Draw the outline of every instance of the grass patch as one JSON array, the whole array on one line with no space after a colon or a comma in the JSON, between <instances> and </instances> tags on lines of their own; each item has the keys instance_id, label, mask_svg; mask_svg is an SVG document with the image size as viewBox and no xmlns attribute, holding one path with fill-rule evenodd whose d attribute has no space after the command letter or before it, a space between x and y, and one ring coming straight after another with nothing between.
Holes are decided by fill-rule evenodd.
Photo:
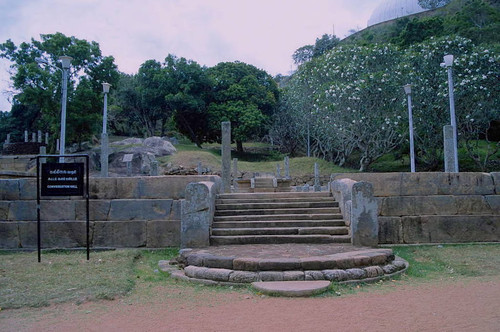
<instances>
[{"instance_id":1,"label":"grass patch","mask_svg":"<svg viewBox=\"0 0 500 332\"><path fill-rule=\"evenodd\" d=\"M500 274L500 244L458 244L456 245L418 246L396 247L393 248L394 254L400 256L408 261L410 265L407 273L410 278L419 279L431 279L451 277L453 278L470 277L495 276Z\"/></svg>"},{"instance_id":2,"label":"grass patch","mask_svg":"<svg viewBox=\"0 0 500 332\"><path fill-rule=\"evenodd\" d=\"M395 283L401 284L461 280L480 277L494 277L500 275L500 244L448 244L450 245L416 246L400 246L392 247L394 254L403 258L409 263L409 267L405 274L388 281L381 281L371 284L341 285L333 283L330 287L329 291L321 296L341 296L355 294L359 292L376 290L381 291L387 290L393 288Z\"/></svg>"},{"instance_id":3,"label":"grass patch","mask_svg":"<svg viewBox=\"0 0 500 332\"><path fill-rule=\"evenodd\" d=\"M28 253L22 252L15 253L0 251L0 308L5 309L27 307L40 307L56 303L73 302L78 304L88 301L99 299L112 299L128 294L136 285L137 281L154 282L167 279L167 274L155 270L160 259L168 259L174 257L178 252L175 248L156 251L125 250L93 252L88 262L86 258L86 253L82 251L63 251L44 253L42 257L42 263L37 263L37 252Z\"/></svg>"}]
</instances>

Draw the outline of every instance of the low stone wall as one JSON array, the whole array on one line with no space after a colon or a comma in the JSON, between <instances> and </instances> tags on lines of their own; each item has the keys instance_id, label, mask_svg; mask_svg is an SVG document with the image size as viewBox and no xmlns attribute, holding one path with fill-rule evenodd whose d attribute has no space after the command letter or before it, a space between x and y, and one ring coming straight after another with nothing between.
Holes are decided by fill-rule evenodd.
<instances>
[{"instance_id":1,"label":"low stone wall","mask_svg":"<svg viewBox=\"0 0 500 332\"><path fill-rule=\"evenodd\" d=\"M89 183L90 191L90 242L93 247L163 247L180 245L181 201L185 198L187 185L192 182L211 181L218 181L219 177L215 176L160 176L154 177L107 178L91 178ZM36 179L0 179L0 248L36 248L37 240ZM86 200L81 197L43 197L41 204L42 247L86 247Z\"/></svg>"},{"instance_id":2,"label":"low stone wall","mask_svg":"<svg viewBox=\"0 0 500 332\"><path fill-rule=\"evenodd\" d=\"M351 179L357 181L365 181L373 184L374 194L378 202L379 243L391 244L404 243L431 243L448 242L452 243L469 242L495 242L500 241L500 173L344 173L332 175L332 179Z\"/></svg>"},{"instance_id":3,"label":"low stone wall","mask_svg":"<svg viewBox=\"0 0 500 332\"><path fill-rule=\"evenodd\" d=\"M4 156L0 156L0 171L27 172L31 167L35 167L36 163L34 159L38 155L26 155L18 156L20 155L12 156L2 155Z\"/></svg>"}]
</instances>

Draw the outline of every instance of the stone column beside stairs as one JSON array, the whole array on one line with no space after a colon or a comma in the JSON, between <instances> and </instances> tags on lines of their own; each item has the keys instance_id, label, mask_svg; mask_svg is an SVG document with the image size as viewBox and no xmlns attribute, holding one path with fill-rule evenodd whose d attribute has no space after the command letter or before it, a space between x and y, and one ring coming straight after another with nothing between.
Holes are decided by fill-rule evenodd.
<instances>
[{"instance_id":1,"label":"stone column beside stairs","mask_svg":"<svg viewBox=\"0 0 500 332\"><path fill-rule=\"evenodd\" d=\"M181 248L195 248L210 246L210 229L215 209L215 198L219 191L220 184L215 182L195 182L187 185L185 193L186 199L182 201L181 224Z\"/></svg>"},{"instance_id":2,"label":"stone column beside stairs","mask_svg":"<svg viewBox=\"0 0 500 332\"><path fill-rule=\"evenodd\" d=\"M330 187L334 197L339 203L346 225L350 227L351 243L356 246L378 246L378 234L379 230L378 217L378 204L373 194L373 185L368 182L357 182L350 179L340 179L332 182Z\"/></svg>"},{"instance_id":3,"label":"stone column beside stairs","mask_svg":"<svg viewBox=\"0 0 500 332\"><path fill-rule=\"evenodd\" d=\"M222 159L222 169L221 173L222 177L222 193L229 193L231 190L231 123L228 121L221 123L222 139L221 155Z\"/></svg>"}]
</instances>

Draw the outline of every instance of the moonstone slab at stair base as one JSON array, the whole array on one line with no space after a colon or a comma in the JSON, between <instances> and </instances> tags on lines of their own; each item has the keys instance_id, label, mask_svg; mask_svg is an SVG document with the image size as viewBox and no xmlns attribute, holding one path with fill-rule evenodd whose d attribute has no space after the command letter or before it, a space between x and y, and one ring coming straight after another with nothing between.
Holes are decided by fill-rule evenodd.
<instances>
[{"instance_id":1,"label":"moonstone slab at stair base","mask_svg":"<svg viewBox=\"0 0 500 332\"><path fill-rule=\"evenodd\" d=\"M268 295L276 296L295 297L304 297L316 295L322 293L326 291L330 285L330 281L320 280L313 281L285 281L263 282L253 282L252 285L256 290Z\"/></svg>"}]
</instances>

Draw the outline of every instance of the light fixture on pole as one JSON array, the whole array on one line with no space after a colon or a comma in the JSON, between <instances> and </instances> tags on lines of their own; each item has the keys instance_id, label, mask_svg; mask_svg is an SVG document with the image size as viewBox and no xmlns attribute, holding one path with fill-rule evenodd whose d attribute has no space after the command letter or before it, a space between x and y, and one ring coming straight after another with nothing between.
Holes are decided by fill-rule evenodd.
<instances>
[{"instance_id":1,"label":"light fixture on pole","mask_svg":"<svg viewBox=\"0 0 500 332\"><path fill-rule=\"evenodd\" d=\"M108 157L109 153L108 148L107 120L107 96L110 90L111 84L107 83L102 83L104 96L103 124L103 127L101 139L101 177L108 177Z\"/></svg>"},{"instance_id":2,"label":"light fixture on pole","mask_svg":"<svg viewBox=\"0 0 500 332\"><path fill-rule=\"evenodd\" d=\"M66 115L67 97L67 93L68 75L71 62L73 58L68 56L60 56L59 59L62 63L63 80L62 85L62 90L63 94L62 101L61 126L60 140L61 138L60 146L60 154L63 155L65 154L65 148L66 126ZM64 157L60 157L60 162L64 162Z\"/></svg>"},{"instance_id":3,"label":"light fixture on pole","mask_svg":"<svg viewBox=\"0 0 500 332\"><path fill-rule=\"evenodd\" d=\"M407 96L408 104L409 123L410 145L410 161L411 171L413 174L416 170L415 169L415 163L414 142L413 117L412 114L412 105L411 90L412 86L411 84L407 84L404 86L404 90Z\"/></svg>"},{"instance_id":4,"label":"light fixture on pole","mask_svg":"<svg viewBox=\"0 0 500 332\"><path fill-rule=\"evenodd\" d=\"M454 59L454 55L445 55L443 64L442 62L440 67L446 68L448 75L449 94L450 114L450 120L453 131L453 167L452 172L459 172L458 155L458 139L456 119L455 111L454 94L454 88L452 72L452 68Z\"/></svg>"},{"instance_id":5,"label":"light fixture on pole","mask_svg":"<svg viewBox=\"0 0 500 332\"><path fill-rule=\"evenodd\" d=\"M35 58L35 61L39 63L48 65L62 72L62 98L61 117L60 140L60 155L65 155L65 147L66 125L66 115L67 97L67 93L68 75L71 62L73 58L69 56L60 56L59 59L62 63L62 69L56 66L51 65L48 61L42 58ZM60 162L63 163L64 161L64 157L60 157Z\"/></svg>"}]
</instances>

